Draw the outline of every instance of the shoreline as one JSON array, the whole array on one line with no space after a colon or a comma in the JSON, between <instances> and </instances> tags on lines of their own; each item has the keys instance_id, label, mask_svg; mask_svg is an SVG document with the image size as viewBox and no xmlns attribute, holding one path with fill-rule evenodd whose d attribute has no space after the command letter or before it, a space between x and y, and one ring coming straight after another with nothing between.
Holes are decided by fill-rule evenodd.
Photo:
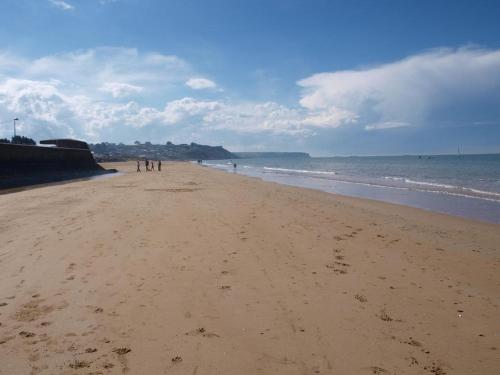
<instances>
[{"instance_id":1,"label":"shoreline","mask_svg":"<svg viewBox=\"0 0 500 375\"><path fill-rule=\"evenodd\" d=\"M0 253L0 374L156 373L285 374L323 373L368 374L484 374L500 371L498 327L500 274L499 225L476 221L373 200L345 196L262 181L256 178L229 174L187 163L165 163L162 172L136 173L133 163L112 163L122 173L111 179L88 180L0 195L0 236L4 245Z\"/></svg>"},{"instance_id":2,"label":"shoreline","mask_svg":"<svg viewBox=\"0 0 500 375\"><path fill-rule=\"evenodd\" d=\"M263 181L273 182L288 186L312 189L338 195L371 200L421 209L431 212L436 212L458 217L496 224L500 224L500 201L476 196L444 191L426 191L415 188L396 186L387 186L355 181L324 178L317 176L312 171L310 176L294 174L262 172L255 168L244 167L234 172L231 167L220 164L211 164L207 162L205 166L228 173L236 173L247 176L259 178Z\"/></svg>"}]
</instances>

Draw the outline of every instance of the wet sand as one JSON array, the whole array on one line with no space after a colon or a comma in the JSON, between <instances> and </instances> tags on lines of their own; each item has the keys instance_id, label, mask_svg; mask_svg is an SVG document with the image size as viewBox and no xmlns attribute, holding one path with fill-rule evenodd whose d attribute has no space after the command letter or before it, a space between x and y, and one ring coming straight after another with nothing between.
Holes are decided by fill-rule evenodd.
<instances>
[{"instance_id":1,"label":"wet sand","mask_svg":"<svg viewBox=\"0 0 500 375\"><path fill-rule=\"evenodd\" d=\"M126 172L111 178L54 185L0 196L0 374L438 374L500 374L500 248L500 225L482 223L380 202L338 196L317 191L279 185L184 163L164 164L164 171L136 174L134 163L104 165Z\"/></svg>"}]
</instances>

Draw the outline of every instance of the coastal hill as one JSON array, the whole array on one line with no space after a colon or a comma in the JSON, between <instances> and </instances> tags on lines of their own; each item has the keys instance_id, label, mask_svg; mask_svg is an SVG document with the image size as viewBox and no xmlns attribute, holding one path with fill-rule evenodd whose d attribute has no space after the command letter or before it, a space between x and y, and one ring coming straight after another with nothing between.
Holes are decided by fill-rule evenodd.
<instances>
[{"instance_id":1,"label":"coastal hill","mask_svg":"<svg viewBox=\"0 0 500 375\"><path fill-rule=\"evenodd\" d=\"M300 152L238 152L234 154L240 158L310 158L310 155L308 153Z\"/></svg>"},{"instance_id":2,"label":"coastal hill","mask_svg":"<svg viewBox=\"0 0 500 375\"><path fill-rule=\"evenodd\" d=\"M164 144L153 144L150 142L141 143L136 141L133 145L128 145L121 143L118 144L105 142L89 145L97 161L122 161L126 160L144 158L168 160L196 160L200 159L205 160L236 159L238 157L221 146L215 146L201 145L196 143L175 145L171 141Z\"/></svg>"}]
</instances>

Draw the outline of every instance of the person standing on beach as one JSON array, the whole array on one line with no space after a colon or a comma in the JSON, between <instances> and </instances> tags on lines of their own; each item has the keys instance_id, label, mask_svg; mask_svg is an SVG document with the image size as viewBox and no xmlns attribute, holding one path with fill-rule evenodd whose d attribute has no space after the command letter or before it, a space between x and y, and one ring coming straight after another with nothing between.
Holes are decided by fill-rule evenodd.
<instances>
[{"instance_id":1,"label":"person standing on beach","mask_svg":"<svg viewBox=\"0 0 500 375\"><path fill-rule=\"evenodd\" d=\"M161 160L158 160L158 171L161 172L161 164L162 166Z\"/></svg>"},{"instance_id":2,"label":"person standing on beach","mask_svg":"<svg viewBox=\"0 0 500 375\"><path fill-rule=\"evenodd\" d=\"M154 171L154 161L151 161L151 170Z\"/></svg>"},{"instance_id":3,"label":"person standing on beach","mask_svg":"<svg viewBox=\"0 0 500 375\"><path fill-rule=\"evenodd\" d=\"M146 171L149 171L149 161L150 160L146 159L145 160Z\"/></svg>"},{"instance_id":4,"label":"person standing on beach","mask_svg":"<svg viewBox=\"0 0 500 375\"><path fill-rule=\"evenodd\" d=\"M140 162L141 161L137 160L137 172L141 172L140 167Z\"/></svg>"}]
</instances>

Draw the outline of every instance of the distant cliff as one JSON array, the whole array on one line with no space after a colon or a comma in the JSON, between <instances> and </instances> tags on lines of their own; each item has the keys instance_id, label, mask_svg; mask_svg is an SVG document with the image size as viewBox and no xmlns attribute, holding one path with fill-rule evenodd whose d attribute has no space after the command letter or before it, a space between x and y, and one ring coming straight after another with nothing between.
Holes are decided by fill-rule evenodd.
<instances>
[{"instance_id":1,"label":"distant cliff","mask_svg":"<svg viewBox=\"0 0 500 375\"><path fill-rule=\"evenodd\" d=\"M90 148L93 152L95 158L99 161L116 161L134 159L142 159L146 158L156 160L199 160L236 159L238 157L221 146L212 146L196 144L196 143L176 145L170 142L163 144L153 144L149 142L142 143L136 142L132 145L110 143L104 142L105 143L90 144Z\"/></svg>"},{"instance_id":2,"label":"distant cliff","mask_svg":"<svg viewBox=\"0 0 500 375\"><path fill-rule=\"evenodd\" d=\"M308 153L298 152L238 152L234 154L240 158L310 158L310 155Z\"/></svg>"}]
</instances>

